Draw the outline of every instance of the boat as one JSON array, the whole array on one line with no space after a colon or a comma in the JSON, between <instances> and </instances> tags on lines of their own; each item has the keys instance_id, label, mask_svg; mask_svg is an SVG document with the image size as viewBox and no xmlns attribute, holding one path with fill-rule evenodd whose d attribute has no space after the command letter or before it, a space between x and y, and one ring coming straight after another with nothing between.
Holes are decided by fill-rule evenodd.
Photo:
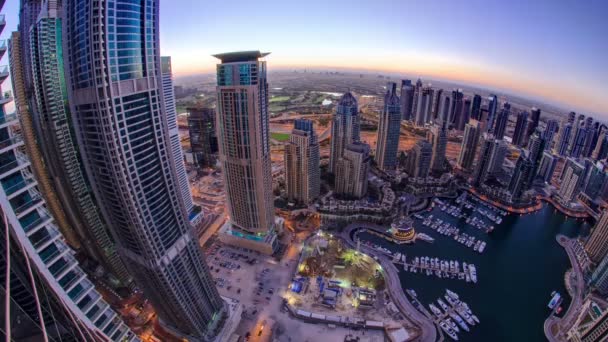
<instances>
[{"instance_id":1,"label":"boat","mask_svg":"<svg viewBox=\"0 0 608 342\"><path fill-rule=\"evenodd\" d=\"M449 326L445 321L441 321L440 324L441 329L451 338L456 341L458 341L458 336L457 336L455 331L450 327Z\"/></svg>"},{"instance_id":2,"label":"boat","mask_svg":"<svg viewBox=\"0 0 608 342\"><path fill-rule=\"evenodd\" d=\"M475 265L471 264L470 263L469 268L470 278L473 283L477 283L477 278L476 269Z\"/></svg>"},{"instance_id":3,"label":"boat","mask_svg":"<svg viewBox=\"0 0 608 342\"><path fill-rule=\"evenodd\" d=\"M561 296L558 292L554 291L554 293L548 305L549 308L553 310L560 302L561 300Z\"/></svg>"},{"instance_id":4,"label":"boat","mask_svg":"<svg viewBox=\"0 0 608 342\"><path fill-rule=\"evenodd\" d=\"M449 308L442 299L438 299L437 301L443 310L447 312L449 311Z\"/></svg>"},{"instance_id":5,"label":"boat","mask_svg":"<svg viewBox=\"0 0 608 342\"><path fill-rule=\"evenodd\" d=\"M476 322L472 317L466 310L463 306L456 306L455 308L456 312L470 325L473 326L477 323Z\"/></svg>"},{"instance_id":6,"label":"boat","mask_svg":"<svg viewBox=\"0 0 608 342\"><path fill-rule=\"evenodd\" d=\"M466 331L469 331L469 328L465 321L457 314L452 312L452 313L449 314L450 317L455 320L462 329Z\"/></svg>"},{"instance_id":7,"label":"boat","mask_svg":"<svg viewBox=\"0 0 608 342\"><path fill-rule=\"evenodd\" d=\"M457 333L461 331L460 330L458 327L451 318L447 318L446 321L451 328Z\"/></svg>"},{"instance_id":8,"label":"boat","mask_svg":"<svg viewBox=\"0 0 608 342\"><path fill-rule=\"evenodd\" d=\"M417 238L426 242L430 242L431 243L435 241L435 239L428 235L423 233L417 233L416 236Z\"/></svg>"},{"instance_id":9,"label":"boat","mask_svg":"<svg viewBox=\"0 0 608 342\"><path fill-rule=\"evenodd\" d=\"M429 307L434 314L438 316L444 315L443 314L443 312L437 307L433 304L429 304Z\"/></svg>"},{"instance_id":10,"label":"boat","mask_svg":"<svg viewBox=\"0 0 608 342\"><path fill-rule=\"evenodd\" d=\"M459 296L454 292L448 289L446 289L446 294L451 298L457 300L459 300Z\"/></svg>"},{"instance_id":11,"label":"boat","mask_svg":"<svg viewBox=\"0 0 608 342\"><path fill-rule=\"evenodd\" d=\"M486 241L482 242L478 250L479 253L482 253L484 250L486 246L486 242L484 242Z\"/></svg>"}]
</instances>

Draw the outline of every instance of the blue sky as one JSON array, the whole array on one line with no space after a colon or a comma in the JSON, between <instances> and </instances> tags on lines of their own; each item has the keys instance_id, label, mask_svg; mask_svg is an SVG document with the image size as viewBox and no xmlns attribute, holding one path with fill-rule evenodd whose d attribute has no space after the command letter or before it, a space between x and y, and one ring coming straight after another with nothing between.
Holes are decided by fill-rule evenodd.
<instances>
[{"instance_id":1,"label":"blue sky","mask_svg":"<svg viewBox=\"0 0 608 342\"><path fill-rule=\"evenodd\" d=\"M256 1L234 0L227 1L161 0L161 53L173 57L174 70L178 75L213 71L216 60L209 56L214 53L238 50L258 49L273 52L267 59L270 68L307 67L335 67L400 72L409 75L460 81L520 93L529 97L548 100L564 106L608 119L608 0L540 0L530 1L464 0L460 1L368 0L310 0L298 1L260 0ZM6 37L16 27L18 19L18 0L8 0L3 10L7 17Z\"/></svg>"}]
</instances>

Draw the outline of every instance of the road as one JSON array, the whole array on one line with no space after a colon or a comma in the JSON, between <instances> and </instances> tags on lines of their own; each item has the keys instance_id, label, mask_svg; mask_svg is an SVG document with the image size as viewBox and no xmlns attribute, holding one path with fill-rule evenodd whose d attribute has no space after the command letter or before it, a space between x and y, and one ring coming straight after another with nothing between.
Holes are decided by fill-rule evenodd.
<instances>
[{"instance_id":1,"label":"road","mask_svg":"<svg viewBox=\"0 0 608 342\"><path fill-rule=\"evenodd\" d=\"M391 298L400 311L412 325L417 326L420 330L420 335L416 341L437 341L437 330L433 322L413 306L407 298L402 288L401 282L398 276L398 271L394 264L383 254L365 245L360 245L360 251L375 258L382 267L384 271L388 292ZM351 232L356 229L362 227L375 227L366 223L353 223L346 227L341 234L341 237L351 248L356 249L356 244L351 238ZM439 338L442 340L443 336Z\"/></svg>"},{"instance_id":2,"label":"road","mask_svg":"<svg viewBox=\"0 0 608 342\"><path fill-rule=\"evenodd\" d=\"M556 237L559 244L566 250L572 266L573 274L571 281L572 287L572 301L566 313L562 318L552 315L545 321L544 326L545 335L550 342L566 341L566 334L578 316L583 303L583 295L585 284L583 274L572 247L575 241L561 234Z\"/></svg>"}]
</instances>

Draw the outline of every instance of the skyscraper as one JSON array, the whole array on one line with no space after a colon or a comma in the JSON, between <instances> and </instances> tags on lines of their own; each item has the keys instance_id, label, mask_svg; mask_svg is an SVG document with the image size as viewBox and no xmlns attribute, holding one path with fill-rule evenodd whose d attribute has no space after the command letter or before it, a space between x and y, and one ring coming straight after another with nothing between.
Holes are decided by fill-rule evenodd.
<instances>
[{"instance_id":1,"label":"skyscraper","mask_svg":"<svg viewBox=\"0 0 608 342\"><path fill-rule=\"evenodd\" d=\"M342 97L338 103L333 117L331 129L331 144L329 169L331 173L336 173L336 165L338 160L342 157L345 147L349 144L360 141L360 119L359 117L357 101L353 95L349 92L346 92Z\"/></svg>"},{"instance_id":2,"label":"skyscraper","mask_svg":"<svg viewBox=\"0 0 608 342\"><path fill-rule=\"evenodd\" d=\"M564 157L562 156L567 156L570 143L571 133L573 128L572 123L565 122L560 129L558 138L554 148L554 152L558 155Z\"/></svg>"},{"instance_id":3,"label":"skyscraper","mask_svg":"<svg viewBox=\"0 0 608 342\"><path fill-rule=\"evenodd\" d=\"M584 144L584 140L586 136L586 132L584 130L584 115L579 115L577 118L573 119L572 128L570 135L568 148L567 152L568 156L572 156L578 158ZM572 117L574 113L570 113L569 118L569 122L571 117Z\"/></svg>"},{"instance_id":4,"label":"skyscraper","mask_svg":"<svg viewBox=\"0 0 608 342\"><path fill-rule=\"evenodd\" d=\"M446 161L446 156L447 138L448 140L447 131L447 122L441 122L435 125L431 129L431 133L432 137L431 141L433 150L432 149L432 154L431 169L434 171L440 172L444 170Z\"/></svg>"},{"instance_id":5,"label":"skyscraper","mask_svg":"<svg viewBox=\"0 0 608 342\"><path fill-rule=\"evenodd\" d=\"M313 122L306 119L297 119L294 123L294 128L291 133L289 142L285 146L285 156L284 160L285 164L285 177L288 200L308 205L319 195L320 188L319 153L319 145L316 133L313 128Z\"/></svg>"},{"instance_id":6,"label":"skyscraper","mask_svg":"<svg viewBox=\"0 0 608 342\"><path fill-rule=\"evenodd\" d=\"M497 139L503 139L505 134L508 121L510 112L511 105L509 103L505 102L501 111L497 114L495 122L494 130L494 134Z\"/></svg>"},{"instance_id":7,"label":"skyscraper","mask_svg":"<svg viewBox=\"0 0 608 342\"><path fill-rule=\"evenodd\" d=\"M478 143L481 130L479 121L471 119L465 127L463 139L460 152L459 153L457 165L462 169L469 172L472 171L474 161Z\"/></svg>"},{"instance_id":8,"label":"skyscraper","mask_svg":"<svg viewBox=\"0 0 608 342\"><path fill-rule=\"evenodd\" d=\"M589 281L589 287L603 295L608 295L608 255L604 255L596 268L593 272Z\"/></svg>"},{"instance_id":9,"label":"skyscraper","mask_svg":"<svg viewBox=\"0 0 608 342\"><path fill-rule=\"evenodd\" d=\"M191 107L187 109L189 113L188 120L188 125L191 151L193 155L194 162L200 167L210 167L216 164L217 158L217 153L219 150L216 132L215 118L216 114L214 108L207 108Z\"/></svg>"},{"instance_id":10,"label":"skyscraper","mask_svg":"<svg viewBox=\"0 0 608 342\"><path fill-rule=\"evenodd\" d=\"M589 257L594 263L599 263L607 255L608 251L608 211L604 210L592 230L588 239L585 244L585 249Z\"/></svg>"},{"instance_id":11,"label":"skyscraper","mask_svg":"<svg viewBox=\"0 0 608 342\"><path fill-rule=\"evenodd\" d=\"M545 150L547 151L551 151L559 129L559 123L558 121L554 119L549 119L551 120L547 120L547 122L545 130L545 139L546 141L545 146Z\"/></svg>"},{"instance_id":12,"label":"skyscraper","mask_svg":"<svg viewBox=\"0 0 608 342\"><path fill-rule=\"evenodd\" d=\"M259 60L268 54L257 51L244 51L214 55L222 61L217 66L217 126L220 157L224 178L228 209L230 219L222 230L221 237L224 241L268 254L272 254L278 246L277 234L282 228L281 220L275 219L272 186L269 138L268 94L267 71L266 62ZM342 100L338 110L346 105Z\"/></svg>"},{"instance_id":13,"label":"skyscraper","mask_svg":"<svg viewBox=\"0 0 608 342\"><path fill-rule=\"evenodd\" d=\"M434 122L440 119L443 101L443 89L438 89L435 93L433 104L431 119Z\"/></svg>"},{"instance_id":14,"label":"skyscraper","mask_svg":"<svg viewBox=\"0 0 608 342\"><path fill-rule=\"evenodd\" d=\"M502 165L507 151L507 147L504 141L495 139L493 135L486 133L483 138L480 154L478 158L475 173L473 177L473 185L479 187L488 180L489 176L495 176L502 172Z\"/></svg>"},{"instance_id":15,"label":"skyscraper","mask_svg":"<svg viewBox=\"0 0 608 342\"><path fill-rule=\"evenodd\" d=\"M533 107L530 112L529 120L527 124L527 132L525 137L525 141L527 142L529 138L535 131L539 125L541 113L541 110L537 108Z\"/></svg>"},{"instance_id":16,"label":"skyscraper","mask_svg":"<svg viewBox=\"0 0 608 342\"><path fill-rule=\"evenodd\" d=\"M511 199L514 203L522 198L523 193L530 189L534 175L533 173L534 165L530 159L526 150L519 157L516 163L513 175L508 186L508 189L511 195Z\"/></svg>"},{"instance_id":17,"label":"skyscraper","mask_svg":"<svg viewBox=\"0 0 608 342\"><path fill-rule=\"evenodd\" d=\"M488 99L489 103L488 104L488 113L487 124L486 129L490 132L494 129L496 117L498 109L498 100L496 95L491 95Z\"/></svg>"},{"instance_id":18,"label":"skyscraper","mask_svg":"<svg viewBox=\"0 0 608 342\"><path fill-rule=\"evenodd\" d=\"M538 167L537 176L545 182L550 183L554 173L557 162L557 157L548 151L544 151L541 158L540 162L540 166Z\"/></svg>"},{"instance_id":19,"label":"skyscraper","mask_svg":"<svg viewBox=\"0 0 608 342\"><path fill-rule=\"evenodd\" d=\"M460 125L464 126L464 123L466 123L463 111L463 105L464 95L461 89L456 89L452 91L451 104L449 118L449 124L452 124L458 130Z\"/></svg>"},{"instance_id":20,"label":"skyscraper","mask_svg":"<svg viewBox=\"0 0 608 342\"><path fill-rule=\"evenodd\" d=\"M525 135L527 131L527 122L529 113L525 111L522 111L517 114L517 117L515 127L512 139L512 144L520 147L524 146L525 139Z\"/></svg>"},{"instance_id":21,"label":"skyscraper","mask_svg":"<svg viewBox=\"0 0 608 342\"><path fill-rule=\"evenodd\" d=\"M226 312L225 305L215 287L188 219L188 213L182 199L179 181L171 148L169 125L164 106L158 32L159 2L149 0L141 7L127 1L104 1L97 3L86 1L71 1L66 3L66 32L64 52L71 113L83 162L102 213L117 243L119 252L136 283L153 305L163 326L185 337L196 340L207 339L216 334Z\"/></svg>"},{"instance_id":22,"label":"skyscraper","mask_svg":"<svg viewBox=\"0 0 608 342\"><path fill-rule=\"evenodd\" d=\"M369 156L370 150L369 145L361 142L355 142L346 146L344 153L337 164L337 170L335 184L335 190L336 194L345 195L350 197L359 198L363 197L367 193L370 158Z\"/></svg>"},{"instance_id":23,"label":"skyscraper","mask_svg":"<svg viewBox=\"0 0 608 342\"><path fill-rule=\"evenodd\" d=\"M169 137L171 152L171 161L174 165L177 175L181 198L188 213L188 217L192 225L196 226L202 219L200 207L194 205L190 189L189 182L185 167L185 163L177 123L177 112L175 102L174 88L171 61L171 57L163 56L161 59L161 74L163 93L163 103L167 118L167 123L169 131Z\"/></svg>"},{"instance_id":24,"label":"skyscraper","mask_svg":"<svg viewBox=\"0 0 608 342\"><path fill-rule=\"evenodd\" d=\"M423 84L420 78L418 78L414 87L414 90L412 104L412 109L411 113L410 120L415 121L415 118L418 106L418 103L422 94Z\"/></svg>"},{"instance_id":25,"label":"skyscraper","mask_svg":"<svg viewBox=\"0 0 608 342\"><path fill-rule=\"evenodd\" d=\"M585 180L583 192L592 199L596 199L600 195L605 183L608 179L608 176L604 169L605 169L605 164L597 160L591 167Z\"/></svg>"},{"instance_id":26,"label":"skyscraper","mask_svg":"<svg viewBox=\"0 0 608 342\"><path fill-rule=\"evenodd\" d=\"M560 187L558 191L558 195L564 204L568 205L575 200L578 195L581 191L582 185L584 178L584 167L580 164L573 158L568 158L564 167L561 178L561 183Z\"/></svg>"},{"instance_id":27,"label":"skyscraper","mask_svg":"<svg viewBox=\"0 0 608 342\"><path fill-rule=\"evenodd\" d=\"M431 87L423 87L416 103L417 105L415 113L415 119L414 121L415 125L421 127L430 122L431 118L432 107L434 92Z\"/></svg>"},{"instance_id":28,"label":"skyscraper","mask_svg":"<svg viewBox=\"0 0 608 342\"><path fill-rule=\"evenodd\" d=\"M472 101L471 108L471 118L479 121L481 118L481 109L482 99L481 95L475 94Z\"/></svg>"},{"instance_id":29,"label":"skyscraper","mask_svg":"<svg viewBox=\"0 0 608 342\"><path fill-rule=\"evenodd\" d=\"M527 148L530 153L529 157L534 166L534 175L536 172L536 170L540 162L546 143L545 133L542 129L539 128L529 137L528 142L528 146Z\"/></svg>"},{"instance_id":30,"label":"skyscraper","mask_svg":"<svg viewBox=\"0 0 608 342\"><path fill-rule=\"evenodd\" d=\"M488 176L490 175L496 177L500 176L503 172L503 165L505 158L506 160L506 155L508 151L508 146L506 142L502 140L495 139L492 152L491 157L490 165L488 171Z\"/></svg>"},{"instance_id":31,"label":"skyscraper","mask_svg":"<svg viewBox=\"0 0 608 342\"><path fill-rule=\"evenodd\" d=\"M412 114L412 110L414 95L414 87L412 84L411 80L402 80L401 87L400 107L401 113L401 120L411 120Z\"/></svg>"},{"instance_id":32,"label":"skyscraper","mask_svg":"<svg viewBox=\"0 0 608 342\"><path fill-rule=\"evenodd\" d=\"M432 146L428 141L422 140L417 142L415 146L410 151L408 157L408 165L406 169L410 177L415 177L424 178L428 177L431 165L432 157Z\"/></svg>"},{"instance_id":33,"label":"skyscraper","mask_svg":"<svg viewBox=\"0 0 608 342\"><path fill-rule=\"evenodd\" d=\"M597 160L605 159L608 155L608 138L607 131L603 130L599 135L595 148L592 154L592 159Z\"/></svg>"},{"instance_id":34,"label":"skyscraper","mask_svg":"<svg viewBox=\"0 0 608 342\"><path fill-rule=\"evenodd\" d=\"M387 91L384 98L384 106L379 118L379 125L377 137L377 146L375 158L377 164L380 169L385 171L394 169L397 164L397 156L400 132L400 101L396 91L396 83L389 83L387 87Z\"/></svg>"},{"instance_id":35,"label":"skyscraper","mask_svg":"<svg viewBox=\"0 0 608 342\"><path fill-rule=\"evenodd\" d=\"M44 199L40 194L41 188L32 171L40 161L32 162L30 158L39 158L39 149L27 147L26 152L36 152L27 157L23 152L23 145L32 143L34 128L26 97L22 39L20 32L14 32L10 44L11 69L13 73L14 90L18 94L17 113L8 114L6 106L12 99L4 96L0 104L0 229L3 233L0 243L0 287L4 295L3 302L5 310L2 315L5 322L1 335L11 341L75 340L140 341L103 299L74 256L75 252L67 245ZM4 67L0 72L0 85L8 78L8 68ZM41 18L44 24L36 25L35 31L45 28L47 15L43 14ZM30 127L22 129L17 120L22 120ZM44 35L39 31L32 34L36 39ZM57 76L55 68L48 71L51 76ZM49 67L55 65L57 60L50 60ZM1 33L5 25L0 25ZM52 33L49 39L56 37Z\"/></svg>"}]
</instances>

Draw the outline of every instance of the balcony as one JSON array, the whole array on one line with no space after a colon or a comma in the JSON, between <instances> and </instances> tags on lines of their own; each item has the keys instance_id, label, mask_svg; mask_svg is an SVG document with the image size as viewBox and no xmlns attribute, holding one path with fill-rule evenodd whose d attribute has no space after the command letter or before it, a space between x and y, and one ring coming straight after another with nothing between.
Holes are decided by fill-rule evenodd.
<instances>
[{"instance_id":1,"label":"balcony","mask_svg":"<svg viewBox=\"0 0 608 342\"><path fill-rule=\"evenodd\" d=\"M24 155L16 150L15 151L15 160L0 166L0 179L4 178L10 174L18 171L30 165L29 159Z\"/></svg>"},{"instance_id":2,"label":"balcony","mask_svg":"<svg viewBox=\"0 0 608 342\"><path fill-rule=\"evenodd\" d=\"M5 66L0 66L0 83L4 82L8 77L9 75L9 69L8 65L3 65ZM1 15L0 17L2 18L5 16ZM2 27L1 24L0 27Z\"/></svg>"},{"instance_id":3,"label":"balcony","mask_svg":"<svg viewBox=\"0 0 608 342\"><path fill-rule=\"evenodd\" d=\"M36 186L36 181L32 179L22 179L22 180L16 183L4 188L8 200L10 200L15 197Z\"/></svg>"},{"instance_id":4,"label":"balcony","mask_svg":"<svg viewBox=\"0 0 608 342\"><path fill-rule=\"evenodd\" d=\"M23 140L20 134L15 134L10 138L0 142L0 154L4 153L11 149L13 149L19 146L23 145Z\"/></svg>"},{"instance_id":5,"label":"balcony","mask_svg":"<svg viewBox=\"0 0 608 342\"><path fill-rule=\"evenodd\" d=\"M0 59L4 56L6 52L8 47L7 42L6 40L0 40ZM4 0L0 0L0 7L1 9L1 4L3 1Z\"/></svg>"},{"instance_id":6,"label":"balcony","mask_svg":"<svg viewBox=\"0 0 608 342\"><path fill-rule=\"evenodd\" d=\"M0 117L0 129L3 128L4 128L17 122L19 118L17 114L15 113L11 113L13 114L8 114Z\"/></svg>"},{"instance_id":7,"label":"balcony","mask_svg":"<svg viewBox=\"0 0 608 342\"><path fill-rule=\"evenodd\" d=\"M42 196L40 194L36 194L29 197L24 203L20 203L15 206L13 204L14 211L18 219L20 218L44 204Z\"/></svg>"},{"instance_id":8,"label":"balcony","mask_svg":"<svg viewBox=\"0 0 608 342\"><path fill-rule=\"evenodd\" d=\"M26 225L22 226L25 233L29 236L33 235L39 230L43 227L52 222L52 217L47 214L42 214L44 215L41 215L36 219Z\"/></svg>"}]
</instances>

